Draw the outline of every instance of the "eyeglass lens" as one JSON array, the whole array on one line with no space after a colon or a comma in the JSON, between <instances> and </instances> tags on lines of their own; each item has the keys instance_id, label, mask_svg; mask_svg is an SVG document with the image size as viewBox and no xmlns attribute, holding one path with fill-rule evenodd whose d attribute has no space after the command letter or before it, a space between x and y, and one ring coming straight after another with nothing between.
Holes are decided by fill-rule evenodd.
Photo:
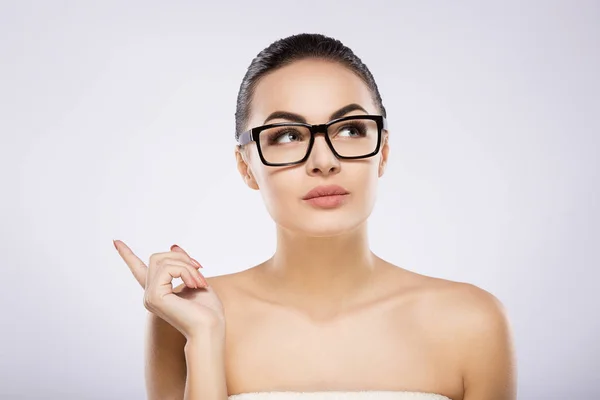
<instances>
[{"instance_id":1,"label":"eyeglass lens","mask_svg":"<svg viewBox=\"0 0 600 400\"><path fill-rule=\"evenodd\" d=\"M311 134L307 127L288 125L269 128L260 132L259 137L259 142L264 159L269 163L279 164L296 162L304 158L308 150ZM339 122L328 126L328 136L333 147L340 156L351 157L363 156L371 153L377 148L378 132L377 122L370 119L353 119Z\"/></svg>"}]
</instances>

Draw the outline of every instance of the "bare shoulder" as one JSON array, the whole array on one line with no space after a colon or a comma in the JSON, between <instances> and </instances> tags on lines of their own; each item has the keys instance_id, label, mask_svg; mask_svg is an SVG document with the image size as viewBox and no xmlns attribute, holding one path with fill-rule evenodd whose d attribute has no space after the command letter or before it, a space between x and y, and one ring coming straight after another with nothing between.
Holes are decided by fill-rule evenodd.
<instances>
[{"instance_id":1,"label":"bare shoulder","mask_svg":"<svg viewBox=\"0 0 600 400\"><path fill-rule=\"evenodd\" d=\"M396 291L396 296L402 304L408 305L416 326L420 327L442 342L446 342L459 359L464 360L466 355L474 349L474 344L481 346L505 346L504 351L510 351L511 330L505 306L495 295L471 283L454 281L425 275L388 264L388 273L382 277L391 287L401 288Z\"/></svg>"},{"instance_id":2,"label":"bare shoulder","mask_svg":"<svg viewBox=\"0 0 600 400\"><path fill-rule=\"evenodd\" d=\"M395 271L391 274L395 277L391 279L397 287L401 287L403 292L410 293L414 301L413 303L418 310L430 316L435 315L436 323L444 321L449 328L453 326L460 328L482 326L487 326L491 323L502 323L506 318L505 308L501 301L493 294L471 283L460 282L424 275L394 266Z\"/></svg>"},{"instance_id":3,"label":"bare shoulder","mask_svg":"<svg viewBox=\"0 0 600 400\"><path fill-rule=\"evenodd\" d=\"M517 368L512 329L505 306L498 298L489 292L472 284L457 282L448 282L446 290L441 290L432 297L431 305L436 309L444 322L444 329L452 339L452 343L460 357L460 365L465 393L465 400L489 398L507 400L516 398Z\"/></svg>"},{"instance_id":4,"label":"bare shoulder","mask_svg":"<svg viewBox=\"0 0 600 400\"><path fill-rule=\"evenodd\" d=\"M433 333L445 343L457 360L465 391L465 399L514 399L516 395L516 366L511 325L504 305L495 295L473 284L430 277L402 270L414 293L414 304L415 313L428 331ZM492 392L494 397L488 397Z\"/></svg>"},{"instance_id":5,"label":"bare shoulder","mask_svg":"<svg viewBox=\"0 0 600 400\"><path fill-rule=\"evenodd\" d=\"M473 328L485 326L491 323L501 323L506 317L504 305L501 302L495 295L471 283L453 281L436 278L431 278L429 290L427 290L426 303L428 306L437 308L440 311L451 321L458 326Z\"/></svg>"}]
</instances>

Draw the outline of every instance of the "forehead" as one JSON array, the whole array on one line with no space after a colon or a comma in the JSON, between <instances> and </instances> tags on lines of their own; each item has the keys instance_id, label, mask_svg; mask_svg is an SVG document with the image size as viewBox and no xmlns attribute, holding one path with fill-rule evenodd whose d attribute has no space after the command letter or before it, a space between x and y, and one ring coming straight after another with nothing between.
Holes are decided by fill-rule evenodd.
<instances>
[{"instance_id":1,"label":"forehead","mask_svg":"<svg viewBox=\"0 0 600 400\"><path fill-rule=\"evenodd\" d=\"M302 115L306 118L308 123L326 123L331 113L351 103L355 103L360 105L371 114L377 114L369 88L354 72L341 64L322 60L307 59L295 62L271 72L260 79L255 89L251 107L250 126L260 126L268 115L275 111L287 111Z\"/></svg>"}]
</instances>

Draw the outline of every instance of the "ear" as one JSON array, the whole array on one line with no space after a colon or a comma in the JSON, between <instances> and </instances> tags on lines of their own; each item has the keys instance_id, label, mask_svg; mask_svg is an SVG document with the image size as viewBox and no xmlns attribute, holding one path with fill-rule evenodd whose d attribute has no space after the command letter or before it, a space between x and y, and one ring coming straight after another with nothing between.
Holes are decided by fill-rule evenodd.
<instances>
[{"instance_id":1,"label":"ear","mask_svg":"<svg viewBox=\"0 0 600 400\"><path fill-rule=\"evenodd\" d=\"M255 190L259 190L259 187L252 173L246 154L245 149L238 145L236 145L235 150L235 155L237 164L237 168L242 178L248 187Z\"/></svg>"},{"instance_id":2,"label":"ear","mask_svg":"<svg viewBox=\"0 0 600 400\"><path fill-rule=\"evenodd\" d=\"M379 164L379 168L378 175L379 177L383 176L383 175L385 171L388 159L389 153L389 143L388 141L389 135L388 131L384 131L382 142L381 156Z\"/></svg>"}]
</instances>

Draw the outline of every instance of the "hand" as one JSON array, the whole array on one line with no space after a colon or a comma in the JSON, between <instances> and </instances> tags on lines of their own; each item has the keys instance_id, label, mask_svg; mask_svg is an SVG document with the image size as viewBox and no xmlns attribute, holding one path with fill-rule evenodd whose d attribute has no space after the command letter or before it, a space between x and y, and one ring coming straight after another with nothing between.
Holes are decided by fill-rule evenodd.
<instances>
[{"instance_id":1,"label":"hand","mask_svg":"<svg viewBox=\"0 0 600 400\"><path fill-rule=\"evenodd\" d=\"M114 244L118 252L130 269L136 279L145 291L143 300L145 308L163 319L175 328L188 339L224 328L224 316L222 304L215 292L208 284L198 269L201 265L177 245L173 245L170 252L151 254L149 266L139 259L124 242L117 240ZM174 290L172 283L173 278L181 278L185 286Z\"/></svg>"}]
</instances>

